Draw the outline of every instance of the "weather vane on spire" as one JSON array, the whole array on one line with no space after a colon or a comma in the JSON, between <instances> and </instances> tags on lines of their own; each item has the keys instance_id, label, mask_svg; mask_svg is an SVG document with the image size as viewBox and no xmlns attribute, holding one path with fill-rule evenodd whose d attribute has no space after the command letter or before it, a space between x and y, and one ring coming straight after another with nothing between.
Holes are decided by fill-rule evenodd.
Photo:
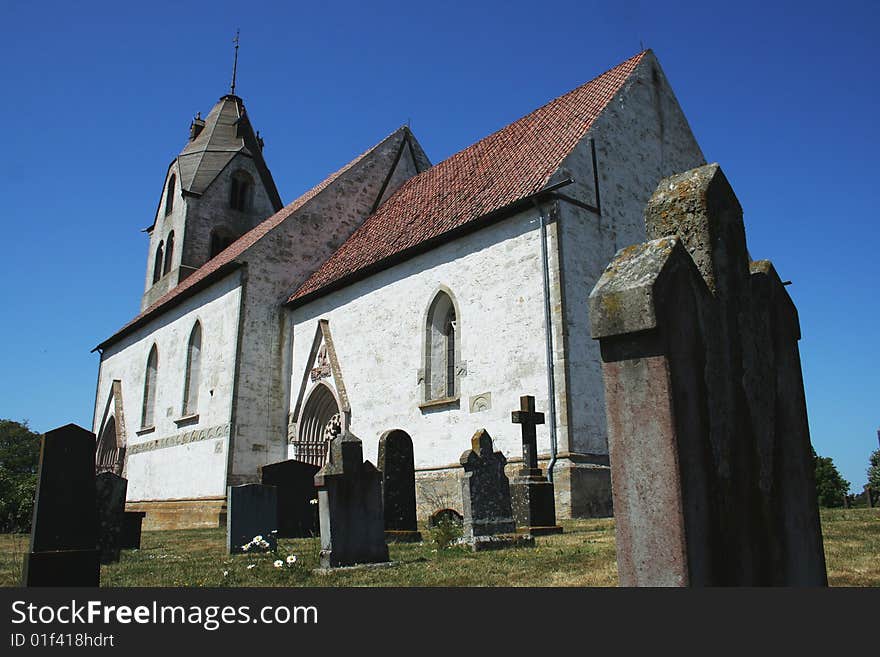
<instances>
[{"instance_id":1,"label":"weather vane on spire","mask_svg":"<svg viewBox=\"0 0 880 657\"><path fill-rule=\"evenodd\" d=\"M239 44L239 29L237 29L235 37L233 41L234 45L234 61L232 77L230 94L235 96L235 91L237 71L237 63Z\"/></svg>"}]
</instances>

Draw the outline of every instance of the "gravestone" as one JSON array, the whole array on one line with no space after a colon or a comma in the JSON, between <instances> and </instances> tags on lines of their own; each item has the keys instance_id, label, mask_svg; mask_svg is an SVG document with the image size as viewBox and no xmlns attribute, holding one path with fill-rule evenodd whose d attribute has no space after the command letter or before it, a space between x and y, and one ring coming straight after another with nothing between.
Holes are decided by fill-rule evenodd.
<instances>
[{"instance_id":1,"label":"gravestone","mask_svg":"<svg viewBox=\"0 0 880 657\"><path fill-rule=\"evenodd\" d=\"M544 423L544 414L535 411L535 400L533 396L521 396L520 401L520 410L511 412L511 422L521 425L523 458L523 465L516 473L510 485L513 514L517 526L532 535L562 534L563 528L556 524L555 509L554 486L544 475L538 464L536 426Z\"/></svg>"},{"instance_id":2,"label":"gravestone","mask_svg":"<svg viewBox=\"0 0 880 657\"><path fill-rule=\"evenodd\" d=\"M605 386L620 583L625 586L748 585L823 585L827 583L798 346L799 330L796 309L769 261L750 262L739 203L717 163L661 180L645 212L649 242L620 250L589 295L592 336L599 340Z\"/></svg>"},{"instance_id":3,"label":"gravestone","mask_svg":"<svg viewBox=\"0 0 880 657\"><path fill-rule=\"evenodd\" d=\"M387 545L385 541L381 494L380 472L369 462L363 460L362 442L353 434L347 430L331 439L328 461L315 477L314 483L318 490L321 545L320 562L322 567L327 568L385 562L389 560Z\"/></svg>"},{"instance_id":4,"label":"gravestone","mask_svg":"<svg viewBox=\"0 0 880 657\"><path fill-rule=\"evenodd\" d=\"M474 434L471 441L471 448L463 453L460 459L464 474L461 480L464 517L463 530L463 541L475 550L493 549L515 545L534 545L531 535L514 535L516 526L513 517L509 482L504 470L506 459L501 451L494 451L492 438L484 428Z\"/></svg>"},{"instance_id":5,"label":"gravestone","mask_svg":"<svg viewBox=\"0 0 880 657\"><path fill-rule=\"evenodd\" d=\"M95 435L76 425L70 424L46 433L42 439L29 551L24 557L23 586L69 586L98 587L100 580L100 566L97 536L95 477Z\"/></svg>"},{"instance_id":6,"label":"gravestone","mask_svg":"<svg viewBox=\"0 0 880 657\"><path fill-rule=\"evenodd\" d=\"M415 472L413 448L412 441L408 434L400 430L392 430L385 433L380 437L378 451L378 469L381 473L384 521L386 540L394 542L420 542L422 538L417 526L416 507Z\"/></svg>"},{"instance_id":7,"label":"gravestone","mask_svg":"<svg viewBox=\"0 0 880 657\"><path fill-rule=\"evenodd\" d=\"M120 547L123 549L140 549L143 520L147 512L141 512L125 511L123 517L122 530L120 540Z\"/></svg>"},{"instance_id":8,"label":"gravestone","mask_svg":"<svg viewBox=\"0 0 880 657\"><path fill-rule=\"evenodd\" d=\"M261 484L246 484L237 486L230 486L227 490L227 552L231 554L245 552L273 551L277 550L277 492L275 487ZM261 540L253 540L261 536Z\"/></svg>"},{"instance_id":9,"label":"gravestone","mask_svg":"<svg viewBox=\"0 0 880 657\"><path fill-rule=\"evenodd\" d=\"M463 516L453 509L447 508L439 509L432 513L428 519L428 526L433 529L443 523L452 523L463 527Z\"/></svg>"},{"instance_id":10,"label":"gravestone","mask_svg":"<svg viewBox=\"0 0 880 657\"><path fill-rule=\"evenodd\" d=\"M118 562L120 557L122 535L124 519L124 511L127 487L127 480L109 471L105 471L96 476L96 504L98 520L98 539L97 543L100 553L101 563L105 564Z\"/></svg>"},{"instance_id":11,"label":"gravestone","mask_svg":"<svg viewBox=\"0 0 880 657\"><path fill-rule=\"evenodd\" d=\"M261 468L261 480L264 485L276 486L277 491L278 537L308 537L317 535L318 531L317 495L314 485L314 477L320 468L313 464L291 459L266 465Z\"/></svg>"}]
</instances>

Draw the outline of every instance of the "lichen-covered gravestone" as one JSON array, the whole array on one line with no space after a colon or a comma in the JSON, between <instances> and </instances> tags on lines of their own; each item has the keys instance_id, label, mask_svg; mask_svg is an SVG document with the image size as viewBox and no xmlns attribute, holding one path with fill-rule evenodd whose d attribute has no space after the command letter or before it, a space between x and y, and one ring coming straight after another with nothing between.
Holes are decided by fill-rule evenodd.
<instances>
[{"instance_id":1,"label":"lichen-covered gravestone","mask_svg":"<svg viewBox=\"0 0 880 657\"><path fill-rule=\"evenodd\" d=\"M275 487L261 484L247 484L228 487L227 508L227 550L230 554L243 552L277 550L277 492Z\"/></svg>"},{"instance_id":2,"label":"lichen-covered gravestone","mask_svg":"<svg viewBox=\"0 0 880 657\"><path fill-rule=\"evenodd\" d=\"M314 482L318 490L321 543L320 564L325 568L385 562L389 560L387 544L385 540L379 471L369 462L363 460L362 442L347 430L331 439L328 461L315 477Z\"/></svg>"},{"instance_id":3,"label":"lichen-covered gravestone","mask_svg":"<svg viewBox=\"0 0 880 657\"><path fill-rule=\"evenodd\" d=\"M645 210L649 242L622 249L609 264L590 296L591 335L600 341L604 377L620 583L625 586L745 585L823 585L827 582L797 341L800 336L796 309L769 261L750 262L739 201L716 163L662 180Z\"/></svg>"},{"instance_id":4,"label":"lichen-covered gravestone","mask_svg":"<svg viewBox=\"0 0 880 657\"><path fill-rule=\"evenodd\" d=\"M76 425L70 424L46 433L42 440L29 552L25 555L23 573L23 586L71 586L98 587L100 579L99 552L97 548L97 530L95 482L95 435Z\"/></svg>"},{"instance_id":5,"label":"lichen-covered gravestone","mask_svg":"<svg viewBox=\"0 0 880 657\"><path fill-rule=\"evenodd\" d=\"M556 524L554 490L553 484L544 475L538 464L536 426L544 423L544 414L535 411L535 397L529 395L520 397L520 409L511 413L512 422L521 426L523 455L523 466L517 471L510 485L513 514L517 526L531 535L545 535L562 533L563 528Z\"/></svg>"},{"instance_id":6,"label":"lichen-covered gravestone","mask_svg":"<svg viewBox=\"0 0 880 657\"><path fill-rule=\"evenodd\" d=\"M100 551L101 563L107 564L119 561L120 556L125 504L127 487L127 480L111 472L103 472L96 476L96 503L98 518L98 547Z\"/></svg>"},{"instance_id":7,"label":"lichen-covered gravestone","mask_svg":"<svg viewBox=\"0 0 880 657\"><path fill-rule=\"evenodd\" d=\"M384 517L386 540L393 542L417 542L422 540L417 526L414 455L412 441L408 434L400 430L392 430L385 433L380 437L378 451L378 468L381 473Z\"/></svg>"},{"instance_id":8,"label":"lichen-covered gravestone","mask_svg":"<svg viewBox=\"0 0 880 657\"><path fill-rule=\"evenodd\" d=\"M316 502L317 496L314 485L314 477L320 468L312 464L292 459L266 465L261 468L261 480L263 484L277 487L278 537L308 537L316 535L318 531Z\"/></svg>"},{"instance_id":9,"label":"lichen-covered gravestone","mask_svg":"<svg viewBox=\"0 0 880 657\"><path fill-rule=\"evenodd\" d=\"M465 451L459 460L465 472L461 480L464 523L463 527L464 541L471 545L474 550L489 549L514 544L534 544L531 536L515 536L516 525L513 516L509 481L504 471L506 460L502 452L494 450L492 438L484 428L474 434L471 441L471 449Z\"/></svg>"}]
</instances>

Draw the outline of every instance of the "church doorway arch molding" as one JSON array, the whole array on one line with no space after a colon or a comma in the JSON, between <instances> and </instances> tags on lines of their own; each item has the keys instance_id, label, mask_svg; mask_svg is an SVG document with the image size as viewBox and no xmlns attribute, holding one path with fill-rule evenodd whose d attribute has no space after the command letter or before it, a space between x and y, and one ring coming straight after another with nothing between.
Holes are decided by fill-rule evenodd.
<instances>
[{"instance_id":1,"label":"church doorway arch molding","mask_svg":"<svg viewBox=\"0 0 880 657\"><path fill-rule=\"evenodd\" d=\"M323 467L330 438L342 431L342 416L337 399L330 387L323 383L319 383L313 389L304 405L298 432L298 438L294 445L294 459Z\"/></svg>"},{"instance_id":2,"label":"church doorway arch molding","mask_svg":"<svg viewBox=\"0 0 880 657\"><path fill-rule=\"evenodd\" d=\"M124 448L119 448L115 416L110 416L105 425L99 440L96 452L96 475L106 471L121 476L124 462Z\"/></svg>"}]
</instances>

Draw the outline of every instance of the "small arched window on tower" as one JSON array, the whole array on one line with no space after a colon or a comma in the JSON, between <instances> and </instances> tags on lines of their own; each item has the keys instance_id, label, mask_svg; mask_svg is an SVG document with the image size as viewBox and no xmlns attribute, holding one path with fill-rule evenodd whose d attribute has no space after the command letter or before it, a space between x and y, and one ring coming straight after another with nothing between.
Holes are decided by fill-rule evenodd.
<instances>
[{"instance_id":1,"label":"small arched window on tower","mask_svg":"<svg viewBox=\"0 0 880 657\"><path fill-rule=\"evenodd\" d=\"M162 271L164 259L163 256L164 242L160 241L160 242L155 255L153 273L152 281L154 284L158 282L162 275Z\"/></svg>"},{"instance_id":2,"label":"small arched window on tower","mask_svg":"<svg viewBox=\"0 0 880 657\"><path fill-rule=\"evenodd\" d=\"M151 428L154 424L154 410L156 399L156 390L158 363L158 352L155 343L151 349L148 358L145 373L145 377L141 423L142 429Z\"/></svg>"},{"instance_id":3,"label":"small arched window on tower","mask_svg":"<svg viewBox=\"0 0 880 657\"><path fill-rule=\"evenodd\" d=\"M169 180L166 193L165 212L166 216L172 212L174 200L176 183L176 175L173 173Z\"/></svg>"},{"instance_id":4,"label":"small arched window on tower","mask_svg":"<svg viewBox=\"0 0 880 657\"><path fill-rule=\"evenodd\" d=\"M197 321L192 329L188 343L185 376L185 383L183 409L183 416L195 415L198 410L198 401L200 381L202 333L200 322Z\"/></svg>"},{"instance_id":5,"label":"small arched window on tower","mask_svg":"<svg viewBox=\"0 0 880 657\"><path fill-rule=\"evenodd\" d=\"M448 292L440 291L434 298L428 310L425 329L425 356L424 379L425 401L453 398L459 393L458 364L460 349L460 334L454 301Z\"/></svg>"},{"instance_id":6,"label":"small arched window on tower","mask_svg":"<svg viewBox=\"0 0 880 657\"><path fill-rule=\"evenodd\" d=\"M230 199L229 204L232 209L240 211L246 211L250 209L251 199L253 188L253 183L252 179L248 173L242 170L238 170L233 173L230 183Z\"/></svg>"},{"instance_id":7,"label":"small arched window on tower","mask_svg":"<svg viewBox=\"0 0 880 657\"><path fill-rule=\"evenodd\" d=\"M172 262L174 246L174 231L171 231L168 236L166 241L164 259L163 275L168 274L172 267Z\"/></svg>"},{"instance_id":8,"label":"small arched window on tower","mask_svg":"<svg viewBox=\"0 0 880 657\"><path fill-rule=\"evenodd\" d=\"M233 243L235 239L231 232L227 229L221 226L214 229L211 234L210 243L210 258L214 257Z\"/></svg>"}]
</instances>

